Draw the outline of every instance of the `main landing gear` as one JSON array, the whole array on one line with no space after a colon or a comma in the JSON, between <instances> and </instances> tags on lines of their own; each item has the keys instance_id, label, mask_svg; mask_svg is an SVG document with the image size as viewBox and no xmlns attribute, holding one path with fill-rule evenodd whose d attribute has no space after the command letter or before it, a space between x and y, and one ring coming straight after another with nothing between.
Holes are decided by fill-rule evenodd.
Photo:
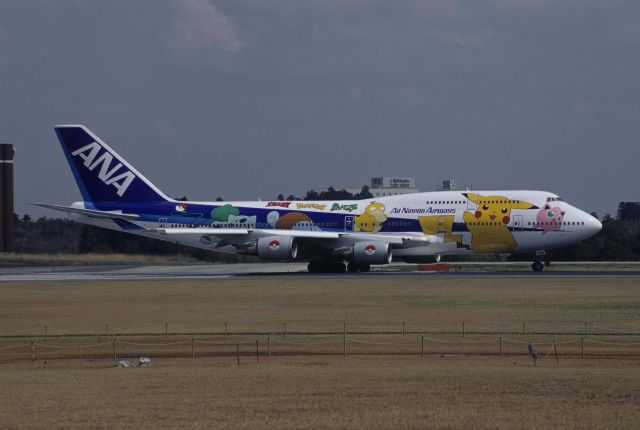
<instances>
[{"instance_id":1,"label":"main landing gear","mask_svg":"<svg viewBox=\"0 0 640 430\"><path fill-rule=\"evenodd\" d=\"M343 262L331 259L323 259L320 258L316 259L312 259L307 266L309 273L344 273L347 269L350 273L361 272L367 272L371 269L369 264L357 264L353 262L349 262L347 266Z\"/></svg>"},{"instance_id":2,"label":"main landing gear","mask_svg":"<svg viewBox=\"0 0 640 430\"><path fill-rule=\"evenodd\" d=\"M339 261L334 260L318 259L312 259L307 266L309 273L344 273L346 269L346 265Z\"/></svg>"},{"instance_id":3,"label":"main landing gear","mask_svg":"<svg viewBox=\"0 0 640 430\"><path fill-rule=\"evenodd\" d=\"M347 267L349 272L351 273L355 273L359 271L362 272L369 272L370 270L370 264L365 264L367 263L361 264L357 264L354 262L349 262Z\"/></svg>"}]
</instances>

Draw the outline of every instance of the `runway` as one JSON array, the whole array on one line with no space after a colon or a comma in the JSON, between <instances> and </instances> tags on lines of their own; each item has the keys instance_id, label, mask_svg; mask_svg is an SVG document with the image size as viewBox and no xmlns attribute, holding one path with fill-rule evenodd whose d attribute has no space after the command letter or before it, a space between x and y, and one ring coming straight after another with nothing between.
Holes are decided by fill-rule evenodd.
<instances>
[{"instance_id":1,"label":"runway","mask_svg":"<svg viewBox=\"0 0 640 430\"><path fill-rule=\"evenodd\" d=\"M267 264L213 264L142 266L72 266L0 268L0 282L19 281L59 281L130 280L196 279L245 278L296 278L305 279L328 278L367 278L371 277L400 278L408 277L443 278L469 278L488 277L511 278L588 277L640 277L640 269L625 267L624 271L617 265L610 266L599 264L590 270L584 269L584 264L578 266L559 264L542 272L533 272L524 265L514 265L506 270L502 264L495 267L491 264L470 266L456 265L457 270L447 271L417 271L415 265L395 264L366 273L320 274L311 274L306 271L306 263L271 263Z\"/></svg>"}]
</instances>

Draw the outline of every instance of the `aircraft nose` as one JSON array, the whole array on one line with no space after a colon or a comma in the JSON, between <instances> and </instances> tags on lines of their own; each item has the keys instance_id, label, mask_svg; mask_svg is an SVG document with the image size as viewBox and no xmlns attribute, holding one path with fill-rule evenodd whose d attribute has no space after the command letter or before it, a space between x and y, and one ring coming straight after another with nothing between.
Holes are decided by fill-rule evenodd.
<instances>
[{"instance_id":1,"label":"aircraft nose","mask_svg":"<svg viewBox=\"0 0 640 430\"><path fill-rule=\"evenodd\" d=\"M596 218L590 214L584 213L584 224L586 232L588 237L592 236L598 233L602 228L602 223Z\"/></svg>"}]
</instances>

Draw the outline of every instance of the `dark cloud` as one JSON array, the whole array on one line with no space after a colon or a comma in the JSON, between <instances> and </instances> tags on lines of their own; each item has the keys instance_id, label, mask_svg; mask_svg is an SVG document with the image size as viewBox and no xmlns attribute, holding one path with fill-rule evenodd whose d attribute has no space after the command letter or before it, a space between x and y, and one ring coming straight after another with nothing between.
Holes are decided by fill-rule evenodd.
<instances>
[{"instance_id":1,"label":"dark cloud","mask_svg":"<svg viewBox=\"0 0 640 430\"><path fill-rule=\"evenodd\" d=\"M453 177L475 188L525 188L553 190L585 210L614 211L618 200L640 200L636 191L640 102L640 28L636 24L640 3L629 1L331 1L262 1L220 0L79 2L40 1L0 3L0 139L17 144L17 211L39 213L25 203L31 201L70 202L79 196L50 126L57 123L85 123L167 193L201 199L256 199L328 186L359 186L379 174L416 176L420 189L432 189L440 178Z\"/></svg>"}]
</instances>

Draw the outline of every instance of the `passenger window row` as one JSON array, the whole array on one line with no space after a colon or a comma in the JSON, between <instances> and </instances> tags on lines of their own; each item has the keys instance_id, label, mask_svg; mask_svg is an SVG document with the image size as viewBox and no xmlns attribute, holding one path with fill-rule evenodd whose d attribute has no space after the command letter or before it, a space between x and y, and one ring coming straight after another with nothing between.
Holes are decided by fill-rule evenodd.
<instances>
[{"instance_id":1,"label":"passenger window row","mask_svg":"<svg viewBox=\"0 0 640 430\"><path fill-rule=\"evenodd\" d=\"M409 227L411 226L411 222L407 221L392 221L385 224L388 225L391 227Z\"/></svg>"},{"instance_id":2,"label":"passenger window row","mask_svg":"<svg viewBox=\"0 0 640 430\"><path fill-rule=\"evenodd\" d=\"M528 222L528 225L566 225L582 225L586 224L584 222L566 221L559 222L553 221L550 221L541 223L533 222Z\"/></svg>"}]
</instances>

